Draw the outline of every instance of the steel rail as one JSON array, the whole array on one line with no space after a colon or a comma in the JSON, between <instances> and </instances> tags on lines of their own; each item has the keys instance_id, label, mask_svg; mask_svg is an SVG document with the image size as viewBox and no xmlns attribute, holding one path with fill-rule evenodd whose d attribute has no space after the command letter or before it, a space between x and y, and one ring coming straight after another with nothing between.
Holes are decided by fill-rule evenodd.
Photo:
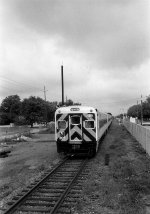
<instances>
[{"instance_id":1,"label":"steel rail","mask_svg":"<svg viewBox=\"0 0 150 214\"><path fill-rule=\"evenodd\" d=\"M37 190L38 185L39 187L42 182L43 182L50 176L60 167L70 158L68 157L67 156L64 160L51 171L50 172L49 174L48 174L41 180L32 188L25 194L19 199L10 207L9 206L8 210L5 211L4 214L10 214L14 213L17 209L24 201L25 199L26 201L26 197L30 195L36 188Z\"/></svg>"},{"instance_id":2,"label":"steel rail","mask_svg":"<svg viewBox=\"0 0 150 214\"><path fill-rule=\"evenodd\" d=\"M73 178L70 182L68 186L64 192L61 197L53 208L50 212L50 214L56 214L56 213L62 204L62 202L63 202L65 197L68 193L74 183L77 179L83 169L86 164L88 159L86 158L83 162L79 169Z\"/></svg>"}]
</instances>

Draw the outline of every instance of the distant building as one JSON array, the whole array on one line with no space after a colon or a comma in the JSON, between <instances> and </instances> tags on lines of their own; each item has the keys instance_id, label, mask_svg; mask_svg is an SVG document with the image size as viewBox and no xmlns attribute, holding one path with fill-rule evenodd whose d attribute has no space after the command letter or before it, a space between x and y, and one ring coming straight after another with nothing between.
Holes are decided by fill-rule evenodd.
<instances>
[{"instance_id":1,"label":"distant building","mask_svg":"<svg viewBox=\"0 0 150 214\"><path fill-rule=\"evenodd\" d=\"M130 122L135 123L136 123L136 118L130 117Z\"/></svg>"}]
</instances>

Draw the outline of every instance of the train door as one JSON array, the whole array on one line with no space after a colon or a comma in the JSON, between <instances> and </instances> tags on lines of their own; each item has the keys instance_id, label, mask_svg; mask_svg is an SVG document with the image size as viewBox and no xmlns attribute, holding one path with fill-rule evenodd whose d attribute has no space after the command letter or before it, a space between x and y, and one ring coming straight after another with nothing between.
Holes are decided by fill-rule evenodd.
<instances>
[{"instance_id":1,"label":"train door","mask_svg":"<svg viewBox=\"0 0 150 214\"><path fill-rule=\"evenodd\" d=\"M69 131L70 135L70 141L82 141L82 116L81 114L77 114L75 115L70 115L69 118L69 123L70 133Z\"/></svg>"}]
</instances>

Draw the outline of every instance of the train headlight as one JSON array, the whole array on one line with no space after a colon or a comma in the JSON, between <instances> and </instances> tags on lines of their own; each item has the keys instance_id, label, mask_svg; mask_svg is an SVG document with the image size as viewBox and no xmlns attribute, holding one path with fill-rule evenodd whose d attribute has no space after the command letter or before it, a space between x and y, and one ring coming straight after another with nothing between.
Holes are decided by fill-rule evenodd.
<instances>
[{"instance_id":1,"label":"train headlight","mask_svg":"<svg viewBox=\"0 0 150 214\"><path fill-rule=\"evenodd\" d=\"M65 132L63 131L60 132L60 136L62 139L65 135Z\"/></svg>"}]
</instances>

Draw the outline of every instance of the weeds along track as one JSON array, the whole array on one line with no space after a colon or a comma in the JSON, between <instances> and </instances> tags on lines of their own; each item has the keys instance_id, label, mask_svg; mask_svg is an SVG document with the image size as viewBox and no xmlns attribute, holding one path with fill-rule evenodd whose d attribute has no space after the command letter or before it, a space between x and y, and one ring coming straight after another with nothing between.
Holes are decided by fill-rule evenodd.
<instances>
[{"instance_id":1,"label":"weeds along track","mask_svg":"<svg viewBox=\"0 0 150 214\"><path fill-rule=\"evenodd\" d=\"M46 172L41 180L36 182L32 184L25 190L19 195L13 198L13 199L9 204L10 207L3 213L5 214L16 213L14 214L29 213L48 213L53 214L55 213L60 214L64 214L71 213L71 207L75 206L76 202L79 197L82 186L82 178L83 180L82 173L85 175L88 173L82 171L88 161L88 158L80 159L70 158L66 158L50 172Z\"/></svg>"}]
</instances>

